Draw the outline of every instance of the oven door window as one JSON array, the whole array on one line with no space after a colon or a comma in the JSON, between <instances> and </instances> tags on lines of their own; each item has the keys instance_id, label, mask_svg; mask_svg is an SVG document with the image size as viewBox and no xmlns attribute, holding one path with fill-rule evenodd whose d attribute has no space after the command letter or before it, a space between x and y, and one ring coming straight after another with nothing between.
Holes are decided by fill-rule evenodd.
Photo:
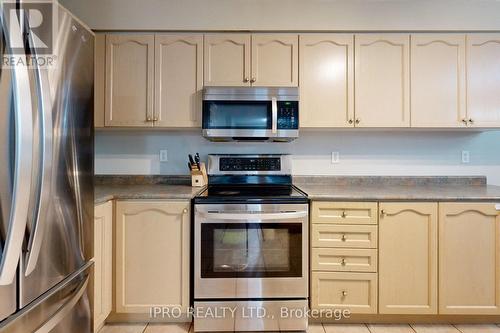
<instances>
[{"instance_id":1,"label":"oven door window","mask_svg":"<svg viewBox=\"0 0 500 333\"><path fill-rule=\"evenodd\" d=\"M264 130L272 128L272 113L271 102L265 101L204 101L203 106L203 128L208 129L259 129Z\"/></svg>"},{"instance_id":2,"label":"oven door window","mask_svg":"<svg viewBox=\"0 0 500 333\"><path fill-rule=\"evenodd\" d=\"M302 277L302 225L298 223L206 223L201 226L201 278L276 277Z\"/></svg>"}]
</instances>

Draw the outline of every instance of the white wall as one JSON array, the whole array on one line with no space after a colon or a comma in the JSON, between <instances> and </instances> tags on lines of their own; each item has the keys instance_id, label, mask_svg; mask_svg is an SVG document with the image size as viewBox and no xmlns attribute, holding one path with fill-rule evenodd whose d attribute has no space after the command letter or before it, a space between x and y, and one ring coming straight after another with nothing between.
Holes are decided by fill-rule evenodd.
<instances>
[{"instance_id":1,"label":"white wall","mask_svg":"<svg viewBox=\"0 0 500 333\"><path fill-rule=\"evenodd\" d=\"M181 132L130 132L116 131L98 132L96 136L96 173L101 174L187 174L187 154L199 152L204 160L208 153L293 153L293 173L297 175L487 175L490 184L500 185L500 131L482 132L428 132L403 130L387 132L377 131L344 130L342 131L302 131L299 139L291 143L272 143L211 143L202 138L199 131ZM471 164L461 164L461 150L470 150ZM159 163L159 149L168 149L169 162ZM331 164L331 151L340 151L340 164Z\"/></svg>"},{"instance_id":2,"label":"white wall","mask_svg":"<svg viewBox=\"0 0 500 333\"><path fill-rule=\"evenodd\" d=\"M153 30L178 29L183 30L292 30L500 30L500 1L496 0L60 0L60 2L77 15L94 29L103 30L132 30L136 29Z\"/></svg>"}]
</instances>

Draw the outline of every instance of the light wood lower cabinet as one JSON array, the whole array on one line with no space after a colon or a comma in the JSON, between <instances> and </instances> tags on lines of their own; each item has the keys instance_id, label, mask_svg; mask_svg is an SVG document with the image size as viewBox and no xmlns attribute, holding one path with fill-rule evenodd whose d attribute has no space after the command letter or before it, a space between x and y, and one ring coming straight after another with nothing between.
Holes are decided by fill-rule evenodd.
<instances>
[{"instance_id":1,"label":"light wood lower cabinet","mask_svg":"<svg viewBox=\"0 0 500 333\"><path fill-rule=\"evenodd\" d=\"M500 314L500 213L492 203L441 203L439 209L439 313L444 314L492 314L496 315Z\"/></svg>"},{"instance_id":2,"label":"light wood lower cabinet","mask_svg":"<svg viewBox=\"0 0 500 333\"><path fill-rule=\"evenodd\" d=\"M312 280L311 287L311 307L314 309L349 309L351 313L364 314L368 314L377 313L377 273L348 273L326 272L312 272L311 276Z\"/></svg>"},{"instance_id":3,"label":"light wood lower cabinet","mask_svg":"<svg viewBox=\"0 0 500 333\"><path fill-rule=\"evenodd\" d=\"M186 311L189 306L189 287L190 239L189 235L190 223L190 203L186 201L117 201L116 206L116 293L115 297L116 313L149 313L151 307L156 306L170 308L179 307Z\"/></svg>"},{"instance_id":4,"label":"light wood lower cabinet","mask_svg":"<svg viewBox=\"0 0 500 333\"><path fill-rule=\"evenodd\" d=\"M92 301L93 323L94 332L99 331L112 309L112 266L113 244L113 203L109 201L95 207L94 218L94 266L92 284L92 292L90 293Z\"/></svg>"},{"instance_id":5,"label":"light wood lower cabinet","mask_svg":"<svg viewBox=\"0 0 500 333\"><path fill-rule=\"evenodd\" d=\"M437 272L438 268L437 247L438 236L437 231L438 203L406 203L380 203L379 238L379 312L383 314L437 314L438 307L437 302Z\"/></svg>"}]
</instances>

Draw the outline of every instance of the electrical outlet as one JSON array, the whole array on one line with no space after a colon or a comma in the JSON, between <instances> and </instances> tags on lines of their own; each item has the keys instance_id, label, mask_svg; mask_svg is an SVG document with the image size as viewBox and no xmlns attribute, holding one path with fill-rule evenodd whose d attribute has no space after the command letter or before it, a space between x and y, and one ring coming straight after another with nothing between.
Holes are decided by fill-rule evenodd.
<instances>
[{"instance_id":1,"label":"electrical outlet","mask_svg":"<svg viewBox=\"0 0 500 333\"><path fill-rule=\"evenodd\" d=\"M470 152L468 151L462 151L462 163L465 164L470 163Z\"/></svg>"},{"instance_id":2,"label":"electrical outlet","mask_svg":"<svg viewBox=\"0 0 500 333\"><path fill-rule=\"evenodd\" d=\"M332 164L336 164L340 163L340 153L338 152L332 152L331 161Z\"/></svg>"},{"instance_id":3,"label":"electrical outlet","mask_svg":"<svg viewBox=\"0 0 500 333\"><path fill-rule=\"evenodd\" d=\"M168 151L166 150L160 150L160 155L159 153L160 162L168 162Z\"/></svg>"}]
</instances>

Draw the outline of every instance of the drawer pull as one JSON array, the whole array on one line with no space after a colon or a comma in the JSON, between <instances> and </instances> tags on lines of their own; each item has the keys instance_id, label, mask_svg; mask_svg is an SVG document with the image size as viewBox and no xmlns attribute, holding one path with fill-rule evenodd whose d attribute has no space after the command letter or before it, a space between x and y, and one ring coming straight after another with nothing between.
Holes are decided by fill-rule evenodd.
<instances>
[{"instance_id":1,"label":"drawer pull","mask_svg":"<svg viewBox=\"0 0 500 333\"><path fill-rule=\"evenodd\" d=\"M346 218L347 216L346 212L344 210L341 215L342 218Z\"/></svg>"},{"instance_id":2,"label":"drawer pull","mask_svg":"<svg viewBox=\"0 0 500 333\"><path fill-rule=\"evenodd\" d=\"M345 242L347 239L346 235L344 233L341 238L341 241Z\"/></svg>"},{"instance_id":3,"label":"drawer pull","mask_svg":"<svg viewBox=\"0 0 500 333\"><path fill-rule=\"evenodd\" d=\"M386 211L383 209L381 211L381 215L382 217L386 215Z\"/></svg>"},{"instance_id":4,"label":"drawer pull","mask_svg":"<svg viewBox=\"0 0 500 333\"><path fill-rule=\"evenodd\" d=\"M346 261L345 258L342 258L341 261L341 265L344 266L346 265Z\"/></svg>"},{"instance_id":5,"label":"drawer pull","mask_svg":"<svg viewBox=\"0 0 500 333\"><path fill-rule=\"evenodd\" d=\"M342 291L342 297L346 297L348 295L347 291L343 290L345 291Z\"/></svg>"}]
</instances>

